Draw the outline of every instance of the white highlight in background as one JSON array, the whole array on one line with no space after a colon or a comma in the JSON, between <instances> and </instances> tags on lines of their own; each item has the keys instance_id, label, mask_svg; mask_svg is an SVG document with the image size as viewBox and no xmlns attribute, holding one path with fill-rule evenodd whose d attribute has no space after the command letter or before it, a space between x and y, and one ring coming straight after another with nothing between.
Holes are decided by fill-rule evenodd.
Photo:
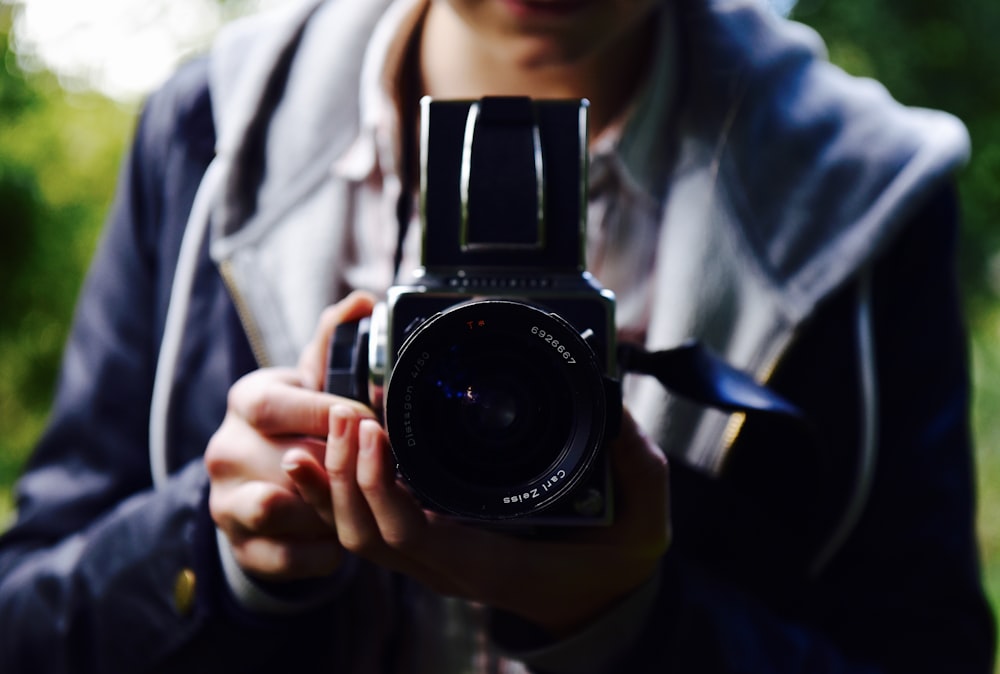
<instances>
[{"instance_id":1,"label":"white highlight in background","mask_svg":"<svg viewBox=\"0 0 1000 674\"><path fill-rule=\"evenodd\" d=\"M55 73L68 89L92 88L117 99L132 100L142 96L163 82L184 58L204 48L224 22L240 14L279 4L283 0L250 0L230 1L225 8L213 0L22 0L16 4L12 45L18 56L20 66L26 70L48 69Z\"/></svg>"}]
</instances>

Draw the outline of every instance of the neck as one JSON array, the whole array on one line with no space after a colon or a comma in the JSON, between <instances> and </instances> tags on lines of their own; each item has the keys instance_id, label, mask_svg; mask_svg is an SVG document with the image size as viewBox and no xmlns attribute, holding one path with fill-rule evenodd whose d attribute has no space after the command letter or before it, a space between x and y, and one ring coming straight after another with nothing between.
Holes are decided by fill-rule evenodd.
<instances>
[{"instance_id":1,"label":"neck","mask_svg":"<svg viewBox=\"0 0 1000 674\"><path fill-rule=\"evenodd\" d=\"M489 95L528 96L535 98L586 98L590 101L589 112L592 139L596 136L624 110L644 77L654 41L655 22L649 20L631 32L609 40L605 44L574 54L552 49L529 37L518 39L492 39L474 31L453 10L449 3L432 1L423 24L419 50L423 93L440 99L474 99Z\"/></svg>"}]
</instances>

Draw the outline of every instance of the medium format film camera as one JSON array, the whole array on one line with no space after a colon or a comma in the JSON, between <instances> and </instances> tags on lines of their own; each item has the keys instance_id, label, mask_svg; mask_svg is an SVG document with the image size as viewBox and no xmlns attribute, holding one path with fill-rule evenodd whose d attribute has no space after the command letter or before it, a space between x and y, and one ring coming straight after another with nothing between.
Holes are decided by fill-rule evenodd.
<instances>
[{"instance_id":1,"label":"medium format film camera","mask_svg":"<svg viewBox=\"0 0 1000 674\"><path fill-rule=\"evenodd\" d=\"M617 433L622 410L616 358L614 296L585 271L585 252L588 103L584 100L537 100L515 97L490 97L475 101L443 101L426 98L421 102L420 205L423 229L422 266L411 282L393 286L368 320L339 326L331 342L326 390L363 401L381 414L400 473L426 507L461 518L501 524L602 524L612 520L612 493L606 445Z\"/></svg>"}]
</instances>

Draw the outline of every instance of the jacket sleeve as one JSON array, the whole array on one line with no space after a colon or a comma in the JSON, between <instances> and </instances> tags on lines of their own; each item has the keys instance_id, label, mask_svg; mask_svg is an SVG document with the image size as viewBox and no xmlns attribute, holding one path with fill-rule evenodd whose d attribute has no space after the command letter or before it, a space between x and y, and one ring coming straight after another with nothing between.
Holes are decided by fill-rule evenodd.
<instances>
[{"instance_id":1,"label":"jacket sleeve","mask_svg":"<svg viewBox=\"0 0 1000 674\"><path fill-rule=\"evenodd\" d=\"M152 492L147 445L148 411L158 335L156 286L157 246L140 227L158 207L145 189L141 166L157 164L148 142L149 114L143 115L133 148L125 163L110 220L84 286L64 357L50 424L17 486L17 520L0 541L0 671L33 672L140 670L144 662L171 647L171 638L183 638L188 622L174 604L174 590L178 572L194 565L190 541L207 477L197 461L175 475L162 491ZM128 648L120 641L128 634Z\"/></svg>"},{"instance_id":2,"label":"jacket sleeve","mask_svg":"<svg viewBox=\"0 0 1000 674\"><path fill-rule=\"evenodd\" d=\"M872 269L870 293L876 388L878 392L877 441L862 513L837 552L817 574L802 573L793 562L814 537L806 527L790 527L774 538L754 502L772 499L778 511L796 508L777 494L794 491L800 505L816 494L841 507L858 484L854 447L835 447L815 475L805 470L786 471L766 459L758 444L737 445L745 465L729 467L750 474L740 507L723 511L719 519L692 517L695 526L680 530L662 568L659 594L627 663L617 663L613 671L822 673L889 672L953 672L989 674L993 671L995 628L981 582L975 531L974 483L968 413L968 367L955 270L957 228L954 196L950 191L929 203ZM859 396L837 382L846 324L854 326L859 290L846 288L802 334L775 382L811 410L835 439L838 423L854 435ZM726 543L692 544L691 539L715 541L716 533L697 528L740 528L724 536ZM682 509L691 489L679 484L673 508ZM837 479L847 469L852 486ZM739 509L756 513L741 521ZM715 488L701 482L695 490Z\"/></svg>"}]
</instances>

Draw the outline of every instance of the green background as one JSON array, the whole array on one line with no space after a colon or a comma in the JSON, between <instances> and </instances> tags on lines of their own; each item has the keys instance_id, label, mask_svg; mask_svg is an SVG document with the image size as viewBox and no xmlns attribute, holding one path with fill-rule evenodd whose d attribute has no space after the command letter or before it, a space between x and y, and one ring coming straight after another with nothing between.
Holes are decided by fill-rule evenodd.
<instances>
[{"instance_id":1,"label":"green background","mask_svg":"<svg viewBox=\"0 0 1000 674\"><path fill-rule=\"evenodd\" d=\"M137 105L113 101L88 91L66 91L52 74L40 70L24 73L9 46L12 7L0 2L0 48L5 68L0 69L0 529L13 515L11 488L44 424L74 303L111 199L115 179L135 118ZM964 0L947 4L936 0L801 0L791 16L815 27L826 39L832 60L854 74L875 77L904 103L948 110L966 122L973 140L973 158L959 179L965 217L961 268L971 339L975 402L973 413L978 469L978 518L984 574L994 607L1000 606L1000 521L995 515L1000 505L1000 392L1000 232L994 215L1000 211L1000 26L1000 3L995 0Z\"/></svg>"}]
</instances>

